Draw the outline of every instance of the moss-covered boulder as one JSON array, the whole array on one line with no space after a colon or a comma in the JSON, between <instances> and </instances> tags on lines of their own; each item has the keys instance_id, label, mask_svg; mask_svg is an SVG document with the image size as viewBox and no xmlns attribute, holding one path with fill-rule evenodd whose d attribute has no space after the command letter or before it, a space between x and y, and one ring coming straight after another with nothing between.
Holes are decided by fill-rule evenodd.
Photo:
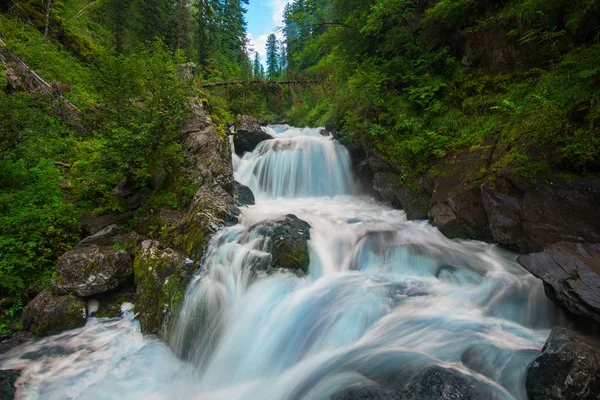
<instances>
[{"instance_id":1,"label":"moss-covered boulder","mask_svg":"<svg viewBox=\"0 0 600 400\"><path fill-rule=\"evenodd\" d=\"M273 221L269 221L254 228L261 236L265 236L267 240L265 244L265 251L271 253L272 259L270 264L262 263L258 263L257 266L268 271L275 269L285 269L296 273L303 274L307 273L310 261L308 242L310 239L310 225L292 214L288 214L284 218Z\"/></svg>"},{"instance_id":2,"label":"moss-covered boulder","mask_svg":"<svg viewBox=\"0 0 600 400\"><path fill-rule=\"evenodd\" d=\"M200 261L210 237L223 225L236 223L239 210L235 205L235 199L220 186L213 186L211 187L201 187L197 192L184 217L178 225L168 230L165 235L165 241L168 246L182 251L192 259L196 261Z\"/></svg>"},{"instance_id":3,"label":"moss-covered boulder","mask_svg":"<svg viewBox=\"0 0 600 400\"><path fill-rule=\"evenodd\" d=\"M55 294L74 294L81 297L85 297L112 290L127 279L133 273L132 260L129 254L123 250L116 250L111 247L103 247L95 245L74 249L62 255L59 259L59 264L56 277L52 283L52 289Z\"/></svg>"},{"instance_id":4,"label":"moss-covered boulder","mask_svg":"<svg viewBox=\"0 0 600 400\"><path fill-rule=\"evenodd\" d=\"M19 377L21 373L19 370L0 370L0 399L5 400L10 400L14 399L15 395L15 382Z\"/></svg>"},{"instance_id":5,"label":"moss-covered boulder","mask_svg":"<svg viewBox=\"0 0 600 400\"><path fill-rule=\"evenodd\" d=\"M142 243L142 252L134 261L134 272L137 304L136 309L139 313L140 324L144 333L158 333L170 316L177 311L183 300L186 288L196 268L196 264L179 251L164 247L157 241L147 240Z\"/></svg>"},{"instance_id":6,"label":"moss-covered boulder","mask_svg":"<svg viewBox=\"0 0 600 400\"><path fill-rule=\"evenodd\" d=\"M39 336L44 336L56 334L66 330L77 328L85 325L87 316L86 303L82 300L72 295L60 296L55 296L48 290L44 290L24 307L21 319L24 328Z\"/></svg>"}]
</instances>

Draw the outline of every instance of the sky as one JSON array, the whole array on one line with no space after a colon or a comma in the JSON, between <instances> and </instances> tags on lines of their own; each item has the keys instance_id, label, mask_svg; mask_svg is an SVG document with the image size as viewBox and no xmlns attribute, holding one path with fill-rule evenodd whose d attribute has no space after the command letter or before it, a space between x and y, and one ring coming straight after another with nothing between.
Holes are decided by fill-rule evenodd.
<instances>
[{"instance_id":1,"label":"sky","mask_svg":"<svg viewBox=\"0 0 600 400\"><path fill-rule=\"evenodd\" d=\"M249 0L248 11L247 9L246 18L248 25L248 38L250 42L249 47L259 53L262 63L265 64L266 58L266 50L265 46L267 37L271 33L275 33L281 40L281 34L274 31L276 28L283 25L282 21L283 13L285 6L289 0Z\"/></svg>"}]
</instances>

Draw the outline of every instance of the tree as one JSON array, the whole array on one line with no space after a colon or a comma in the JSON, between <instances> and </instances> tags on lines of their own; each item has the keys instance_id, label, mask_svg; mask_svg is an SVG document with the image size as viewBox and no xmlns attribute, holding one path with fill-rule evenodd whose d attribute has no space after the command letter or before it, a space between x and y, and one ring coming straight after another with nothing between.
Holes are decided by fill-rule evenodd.
<instances>
[{"instance_id":1,"label":"tree","mask_svg":"<svg viewBox=\"0 0 600 400\"><path fill-rule=\"evenodd\" d=\"M256 51L255 56L253 62L253 74L255 78L263 79L264 77L264 69L260 60L260 56Z\"/></svg>"},{"instance_id":2,"label":"tree","mask_svg":"<svg viewBox=\"0 0 600 400\"><path fill-rule=\"evenodd\" d=\"M278 74L279 70L279 55L278 42L276 37L274 34L270 34L267 39L266 45L267 71L267 75L269 79L273 79Z\"/></svg>"}]
</instances>

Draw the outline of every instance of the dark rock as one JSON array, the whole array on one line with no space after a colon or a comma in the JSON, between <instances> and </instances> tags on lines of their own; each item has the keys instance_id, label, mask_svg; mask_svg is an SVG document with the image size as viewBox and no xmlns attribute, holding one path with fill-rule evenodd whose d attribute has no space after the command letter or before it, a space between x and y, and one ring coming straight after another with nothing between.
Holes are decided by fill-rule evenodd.
<instances>
[{"instance_id":1,"label":"dark rock","mask_svg":"<svg viewBox=\"0 0 600 400\"><path fill-rule=\"evenodd\" d=\"M74 247L79 248L91 245L97 245L102 246L111 245L115 236L120 232L117 224L112 224L103 228L99 231L92 235L84 239Z\"/></svg>"},{"instance_id":2,"label":"dark rock","mask_svg":"<svg viewBox=\"0 0 600 400\"><path fill-rule=\"evenodd\" d=\"M200 103L196 103L191 106L192 115L182 131L182 137L185 149L189 157L187 169L188 178L198 186L210 187L217 185L231 195L235 193L235 184L233 176L230 145L224 136L220 136L217 132L213 122Z\"/></svg>"},{"instance_id":3,"label":"dark rock","mask_svg":"<svg viewBox=\"0 0 600 400\"><path fill-rule=\"evenodd\" d=\"M101 215L89 214L84 214L81 218L82 228L84 235L90 236L95 234L104 228L110 225L115 224L121 224L127 222L132 216L128 214L115 215L117 214L105 214Z\"/></svg>"},{"instance_id":4,"label":"dark rock","mask_svg":"<svg viewBox=\"0 0 600 400\"><path fill-rule=\"evenodd\" d=\"M173 249L163 247L158 241L147 240L142 243L142 252L134 261L136 295L136 310L140 313L139 317L142 331L146 333L158 333L167 321L169 317L177 311L183 300L186 288L196 269L197 265L182 253Z\"/></svg>"},{"instance_id":5,"label":"dark rock","mask_svg":"<svg viewBox=\"0 0 600 400\"><path fill-rule=\"evenodd\" d=\"M436 201L429 212L429 216L444 235L451 238L467 238L472 239L487 240L491 239L491 233L488 226L488 221L483 204L480 187L473 186L454 193L450 195L443 201Z\"/></svg>"},{"instance_id":6,"label":"dark rock","mask_svg":"<svg viewBox=\"0 0 600 400\"><path fill-rule=\"evenodd\" d=\"M331 400L401 400L400 394L396 391L387 389L380 386L365 386L367 387L351 388L339 393L331 397Z\"/></svg>"},{"instance_id":7,"label":"dark rock","mask_svg":"<svg viewBox=\"0 0 600 400\"><path fill-rule=\"evenodd\" d=\"M0 370L0 400L11 400L15 398L15 383L19 377L21 373L19 370Z\"/></svg>"},{"instance_id":8,"label":"dark rock","mask_svg":"<svg viewBox=\"0 0 600 400\"><path fill-rule=\"evenodd\" d=\"M425 370L416 377L400 394L400 399L405 400L433 400L476 399L484 398L468 378L457 371L452 369L435 366Z\"/></svg>"},{"instance_id":9,"label":"dark rock","mask_svg":"<svg viewBox=\"0 0 600 400\"><path fill-rule=\"evenodd\" d=\"M273 139L273 137L267 133L263 131L260 122L251 116L243 115L238 118L235 125L234 144L236 154L241 156L246 152L252 152L260 142L267 140Z\"/></svg>"},{"instance_id":10,"label":"dark rock","mask_svg":"<svg viewBox=\"0 0 600 400\"><path fill-rule=\"evenodd\" d=\"M30 341L36 337L30 332L26 331L18 331L13 333L9 336L4 338L0 341L0 355L5 353L12 349L21 345L24 343Z\"/></svg>"},{"instance_id":11,"label":"dark rock","mask_svg":"<svg viewBox=\"0 0 600 400\"><path fill-rule=\"evenodd\" d=\"M575 314L591 317L600 322L600 275L588 263L594 265L598 262L596 257L600 252L600 244L579 244L570 246L564 245L554 248L562 248L567 254L553 250L548 250L543 252L520 256L518 262L531 273L544 281L545 290L547 295L558 304Z\"/></svg>"},{"instance_id":12,"label":"dark rock","mask_svg":"<svg viewBox=\"0 0 600 400\"><path fill-rule=\"evenodd\" d=\"M330 132L325 129L321 129L319 132L320 135L325 137L329 137L331 135Z\"/></svg>"},{"instance_id":13,"label":"dark rock","mask_svg":"<svg viewBox=\"0 0 600 400\"><path fill-rule=\"evenodd\" d=\"M133 273L132 260L128 253L122 250L115 250L109 247L100 247L96 245L92 245L82 248L74 249L62 255L59 259L59 265L57 271L57 277L52 281L53 293L58 294L75 294L82 297L89 296L114 289L123 282Z\"/></svg>"},{"instance_id":14,"label":"dark rock","mask_svg":"<svg viewBox=\"0 0 600 400\"><path fill-rule=\"evenodd\" d=\"M504 245L515 246L518 248L529 248L528 241L525 236L521 218L522 202L520 198L496 193L489 185L482 185L482 200L488 219L489 227L494 241Z\"/></svg>"},{"instance_id":15,"label":"dark rock","mask_svg":"<svg viewBox=\"0 0 600 400\"><path fill-rule=\"evenodd\" d=\"M98 308L92 316L99 318L113 318L120 317L122 314L121 306L125 303L131 303L135 306L137 303L136 288L132 278L118 287L114 290L97 295L92 298L98 302ZM138 311L134 307L134 312Z\"/></svg>"},{"instance_id":16,"label":"dark rock","mask_svg":"<svg viewBox=\"0 0 600 400\"><path fill-rule=\"evenodd\" d=\"M310 225L304 221L289 213L282 219L275 221L269 221L257 228L268 240L267 245L267 251L272 254L272 258L270 268L281 268L302 274L307 273L310 261L308 243L310 239Z\"/></svg>"},{"instance_id":17,"label":"dark rock","mask_svg":"<svg viewBox=\"0 0 600 400\"><path fill-rule=\"evenodd\" d=\"M62 296L54 296L49 290L45 290L24 307L21 319L24 328L39 336L43 336L56 334L66 330L77 328L85 325L87 316L86 307L86 303L82 300L72 295Z\"/></svg>"},{"instance_id":18,"label":"dark rock","mask_svg":"<svg viewBox=\"0 0 600 400\"><path fill-rule=\"evenodd\" d=\"M255 199L254 195L252 191L249 187L237 182L237 204L240 206L251 205L255 205Z\"/></svg>"},{"instance_id":19,"label":"dark rock","mask_svg":"<svg viewBox=\"0 0 600 400\"><path fill-rule=\"evenodd\" d=\"M417 219L427 219L431 194L426 192L422 185L418 191L406 185L401 185L401 176L395 173L389 172L379 172L375 174L373 181L373 186L381 195L383 199L390 201L393 207L398 208L403 208L407 215L407 218L412 220Z\"/></svg>"},{"instance_id":20,"label":"dark rock","mask_svg":"<svg viewBox=\"0 0 600 400\"><path fill-rule=\"evenodd\" d=\"M579 339L571 332L564 328L558 327L553 329L541 353L529 364L526 374L526 388L529 399L538 400L600 399L600 375L598 371L600 363L600 353Z\"/></svg>"}]
</instances>

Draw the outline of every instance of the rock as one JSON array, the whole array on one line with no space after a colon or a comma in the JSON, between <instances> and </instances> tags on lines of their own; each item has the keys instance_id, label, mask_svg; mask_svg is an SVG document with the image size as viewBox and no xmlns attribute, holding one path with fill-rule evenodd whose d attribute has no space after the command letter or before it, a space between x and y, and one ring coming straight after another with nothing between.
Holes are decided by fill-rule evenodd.
<instances>
[{"instance_id":1,"label":"rock","mask_svg":"<svg viewBox=\"0 0 600 400\"><path fill-rule=\"evenodd\" d=\"M86 313L86 303L82 300L72 295L62 296L54 296L49 290L45 290L24 307L21 319L24 328L39 336L44 336L56 334L66 330L77 328L85 325L87 316Z\"/></svg>"},{"instance_id":2,"label":"rock","mask_svg":"<svg viewBox=\"0 0 600 400\"><path fill-rule=\"evenodd\" d=\"M494 241L512 247L524 249L529 248L529 242L525 237L521 216L522 206L522 200L518 197L509 196L497 193L489 186L484 184L482 187L482 200L484 208L488 217L488 223Z\"/></svg>"},{"instance_id":3,"label":"rock","mask_svg":"<svg viewBox=\"0 0 600 400\"><path fill-rule=\"evenodd\" d=\"M541 352L529 365L526 372L526 388L529 399L534 400L551 400L600 399L600 376L598 370L600 363L600 353L580 340L571 332L564 328L558 327L552 330Z\"/></svg>"},{"instance_id":4,"label":"rock","mask_svg":"<svg viewBox=\"0 0 600 400\"><path fill-rule=\"evenodd\" d=\"M120 234L114 237L112 244L113 249L120 250L125 250L133 259L139 251L139 247L143 241L148 239L134 231L125 234Z\"/></svg>"},{"instance_id":5,"label":"rock","mask_svg":"<svg viewBox=\"0 0 600 400\"><path fill-rule=\"evenodd\" d=\"M255 205L255 199L254 195L252 191L249 187L237 182L237 204L240 206L251 205Z\"/></svg>"},{"instance_id":6,"label":"rock","mask_svg":"<svg viewBox=\"0 0 600 400\"><path fill-rule=\"evenodd\" d=\"M226 192L219 186L212 187L201 187L195 195L184 217L178 225L168 230L165 234L165 241L168 246L180 250L193 260L200 261L204 252L204 249L209 240L211 235L217 231L220 227L226 224L233 224L237 223L237 215L240 211L235 206L235 201L233 197Z\"/></svg>"},{"instance_id":7,"label":"rock","mask_svg":"<svg viewBox=\"0 0 600 400\"><path fill-rule=\"evenodd\" d=\"M422 186L416 190L406 185L401 185L401 175L390 172L379 172L374 175L373 184L374 189L379 192L384 199L391 202L392 206L396 208L403 208L407 215L407 218L412 220L417 219L427 219L431 194L427 192Z\"/></svg>"},{"instance_id":8,"label":"rock","mask_svg":"<svg viewBox=\"0 0 600 400\"><path fill-rule=\"evenodd\" d=\"M348 389L331 397L331 400L401 400L399 393L393 390L390 390L380 386L368 386L362 387Z\"/></svg>"},{"instance_id":9,"label":"rock","mask_svg":"<svg viewBox=\"0 0 600 400\"><path fill-rule=\"evenodd\" d=\"M457 371L449 368L443 368L438 366L434 366L425 370L416 377L400 394L400 399L405 400L431 400L478 399L485 398L475 387L468 378Z\"/></svg>"},{"instance_id":10,"label":"rock","mask_svg":"<svg viewBox=\"0 0 600 400\"><path fill-rule=\"evenodd\" d=\"M198 186L210 187L218 185L231 195L234 195L236 186L233 177L230 145L224 135L220 136L217 132L213 122L200 103L196 102L191 107L192 115L184 127L182 133L182 138L185 150L189 157L188 165L186 169L190 180Z\"/></svg>"},{"instance_id":11,"label":"rock","mask_svg":"<svg viewBox=\"0 0 600 400\"><path fill-rule=\"evenodd\" d=\"M89 214L84 214L81 219L82 228L84 235L93 235L101 230L106 227L113 224L121 224L127 222L132 215L126 214L117 215L115 214L105 214L101 215Z\"/></svg>"},{"instance_id":12,"label":"rock","mask_svg":"<svg viewBox=\"0 0 600 400\"><path fill-rule=\"evenodd\" d=\"M310 225L306 222L297 218L295 215L289 214L282 219L275 221L270 221L263 224L258 228L259 232L268 239L266 250L272 254L272 258L271 263L268 269L274 269L281 268L302 274L307 273L310 260L308 244L308 240L310 240Z\"/></svg>"},{"instance_id":13,"label":"rock","mask_svg":"<svg viewBox=\"0 0 600 400\"><path fill-rule=\"evenodd\" d=\"M132 260L128 253L123 250L115 250L109 247L100 247L96 245L92 245L82 248L76 248L62 255L58 260L57 276L52 283L52 289L55 294L75 294L82 297L89 296L108 291L113 289L126 280L133 273Z\"/></svg>"},{"instance_id":14,"label":"rock","mask_svg":"<svg viewBox=\"0 0 600 400\"><path fill-rule=\"evenodd\" d=\"M35 338L35 337L31 332L25 331L18 331L13 333L9 336L4 338L0 342L0 355L5 353L14 348L19 346L24 343Z\"/></svg>"},{"instance_id":15,"label":"rock","mask_svg":"<svg viewBox=\"0 0 600 400\"><path fill-rule=\"evenodd\" d=\"M79 248L91 245L100 245L98 246L112 245L114 236L116 236L119 232L118 225L112 224L103 228L99 231L92 235L84 239L74 247Z\"/></svg>"},{"instance_id":16,"label":"rock","mask_svg":"<svg viewBox=\"0 0 600 400\"><path fill-rule=\"evenodd\" d=\"M241 115L235 123L235 132L233 137L234 141L235 153L241 156L246 152L252 152L260 142L267 140L273 139L273 137L267 133L263 131L260 122L256 119L247 115Z\"/></svg>"},{"instance_id":17,"label":"rock","mask_svg":"<svg viewBox=\"0 0 600 400\"><path fill-rule=\"evenodd\" d=\"M445 200L436 202L434 197L434 203L429 212L429 216L442 233L450 238L463 238L483 240L491 240L491 234L488 225L488 221L483 204L480 187L473 186L456 192L449 195Z\"/></svg>"},{"instance_id":18,"label":"rock","mask_svg":"<svg viewBox=\"0 0 600 400\"><path fill-rule=\"evenodd\" d=\"M135 260L134 264L137 307L142 331L146 333L158 333L170 316L176 312L183 300L186 288L196 269L196 264L185 256L182 252L163 247L158 241L147 240L142 243L142 252Z\"/></svg>"},{"instance_id":19,"label":"rock","mask_svg":"<svg viewBox=\"0 0 600 400\"><path fill-rule=\"evenodd\" d=\"M574 314L586 316L600 322L600 276L586 261L593 265L596 263L591 259L600 253L600 244L579 244L574 247L562 246L562 248L567 254L554 250L548 250L543 252L520 256L518 260L521 265L535 276L543 280L546 294L551 299Z\"/></svg>"},{"instance_id":20,"label":"rock","mask_svg":"<svg viewBox=\"0 0 600 400\"><path fill-rule=\"evenodd\" d=\"M136 288L133 279L131 279L122 284L114 290L97 295L92 298L99 303L97 311L93 315L94 317L101 318L114 318L122 316L122 305L125 303L130 303L134 305L134 309L137 303Z\"/></svg>"},{"instance_id":21,"label":"rock","mask_svg":"<svg viewBox=\"0 0 600 400\"><path fill-rule=\"evenodd\" d=\"M5 400L11 400L15 398L15 394L16 392L15 387L15 383L19 377L22 371L16 370L0 370L0 399Z\"/></svg>"},{"instance_id":22,"label":"rock","mask_svg":"<svg viewBox=\"0 0 600 400\"><path fill-rule=\"evenodd\" d=\"M184 215L184 213L166 206L155 209L149 210L136 219L134 225L134 229L142 234L142 235L158 239L169 229L173 228L180 223Z\"/></svg>"}]
</instances>

